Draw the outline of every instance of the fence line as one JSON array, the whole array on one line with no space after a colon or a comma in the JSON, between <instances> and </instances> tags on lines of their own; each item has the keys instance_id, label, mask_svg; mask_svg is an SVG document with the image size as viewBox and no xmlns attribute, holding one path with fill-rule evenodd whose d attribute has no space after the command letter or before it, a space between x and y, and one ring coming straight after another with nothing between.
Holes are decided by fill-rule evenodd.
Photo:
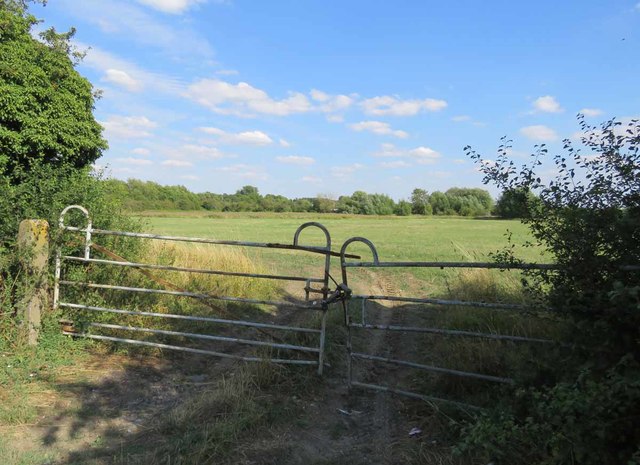
<instances>
[{"instance_id":1,"label":"fence line","mask_svg":"<svg viewBox=\"0 0 640 465\"><path fill-rule=\"evenodd\" d=\"M153 321L166 320L199 322L264 330L304 334L314 341L317 334L317 345L300 345L282 341L249 339L241 337L178 331L140 326L89 321L82 332L62 331L72 336L248 361L317 366L318 373L322 375L324 363L327 315L331 304L341 302L346 330L346 362L348 387L390 393L434 403L448 403L459 407L475 409L473 405L381 384L364 382L355 379L353 365L358 361L397 366L511 386L515 381L508 377L431 365L354 350L353 332L385 331L399 333L422 333L450 337L476 338L526 344L565 344L548 339L470 330L374 323L367 321L367 302L381 301L450 307L480 308L522 313L531 309L524 305L501 302L471 301L412 296L354 294L348 285L350 270L357 268L490 269L559 271L560 267L554 264L521 263L403 261L381 261L374 243L363 237L352 237L344 242L339 252L332 251L330 231L318 222L303 223L294 233L291 244L223 240L97 229L93 228L89 212L81 206L73 205L62 210L59 222L60 230L84 236L83 256L56 254L54 306L94 314L148 317ZM209 244L220 246L245 247L300 251L324 256L322 276L252 273L229 270L214 270L129 261L92 242L94 235L127 237L131 238ZM263 322L199 315L189 315L92 305L79 302L61 301L60 292L65 287L194 298L205 301L214 300L225 302L295 308L305 311L321 312L319 327L290 326ZM174 272L286 281L304 283L305 302L284 301L213 294L184 290L143 270L158 270ZM63 276L63 264L68 262L84 265L113 266L138 270L168 289L136 287L114 284L74 281ZM144 335L155 335L190 340L211 341L311 354L317 359L286 358L278 353L274 358L245 355L118 336L89 333L93 329ZM325 246L300 244L300 234L310 226L319 229L325 236ZM332 291L329 286L331 257L339 256L342 281ZM360 256L347 253L348 246L355 242L364 243L371 251L372 261L362 260ZM65 226L65 214L75 209L85 215L85 227ZM356 299L361 301L360 322L350 314L348 304ZM115 260L90 257L93 248ZM627 271L640 270L640 266L626 265L620 268ZM310 294L320 294L317 300L310 300ZM322 288L313 288L312 283L322 284ZM272 333L265 333L272 339L278 339ZM394 311L404 311L402 307L394 307Z\"/></svg>"},{"instance_id":2,"label":"fence line","mask_svg":"<svg viewBox=\"0 0 640 465\"><path fill-rule=\"evenodd\" d=\"M362 237L353 237L344 242L341 248L341 259L342 285L348 298L343 301L344 320L347 328L347 386L370 390L394 393L402 396L434 402L474 408L474 406L449 399L439 398L392 387L386 384L366 383L354 379L353 365L355 360L367 360L371 362L396 365L426 371L502 384L513 384L514 380L508 377L496 376L422 364L410 361L355 351L353 347L353 331L381 331L427 333L448 336L480 338L521 343L534 343L551 344L555 342L546 339L482 332L440 328L367 323L366 302L380 300L385 301L447 306L455 306L485 308L509 311L522 311L527 308L522 305L493 302L479 302L418 297L404 297L384 295L373 295L355 294L348 288L348 275L350 268L455 268L541 270L557 270L558 266L551 264L504 264L473 262L432 262L420 261L412 262L404 261L390 262L380 261L376 246L369 240ZM346 250L353 242L361 242L368 246L372 255L372 261L348 262ZM354 322L348 308L348 299L361 299L360 323Z\"/></svg>"},{"instance_id":3,"label":"fence line","mask_svg":"<svg viewBox=\"0 0 640 465\"><path fill-rule=\"evenodd\" d=\"M313 222L304 223L294 231L292 244L221 240L205 238L174 236L111 230L93 228L89 212L82 206L70 205L61 212L59 226L62 231L84 235L84 252L82 256L62 255L59 250L56 256L54 298L54 308L61 307L77 310L125 315L132 315L226 324L260 329L283 330L291 332L318 334L318 347L310 347L279 342L259 341L224 336L192 333L116 324L90 322L87 328L91 328L214 341L257 346L264 346L280 350L292 350L316 354L317 360L306 360L243 356L202 349L97 334L64 332L81 337L204 354L249 361L265 361L303 365L317 365L318 374L322 374L325 354L326 322L329 305L329 270L331 256L340 256L340 253L331 250L331 238L327 229L319 223ZM92 239L95 235L127 237L131 238L207 244L226 246L262 248L298 251L324 255L324 271L321 277L298 276L203 269L134 262L125 259L111 260L91 257ZM306 311L312 310L321 312L320 329L270 324L261 322L150 312L85 305L80 302L61 302L60 292L66 286L134 293L189 297L207 301L214 300L245 304L295 308ZM179 289L164 280L155 280L162 285L171 287L175 290L125 286L113 284L75 281L63 278L63 265L68 262L106 266L116 266L144 270L162 270L180 273L195 273L246 278L270 279L305 283L306 303L210 294ZM319 229L325 236L325 246L304 245L299 242L302 231L312 227ZM86 223L84 227L65 225L66 214L75 210L83 214ZM101 246L97 249L109 256L120 257ZM309 300L310 293L321 294L321 299ZM319 290L311 287L312 282L323 284ZM360 259L358 255L350 255L351 258Z\"/></svg>"}]
</instances>

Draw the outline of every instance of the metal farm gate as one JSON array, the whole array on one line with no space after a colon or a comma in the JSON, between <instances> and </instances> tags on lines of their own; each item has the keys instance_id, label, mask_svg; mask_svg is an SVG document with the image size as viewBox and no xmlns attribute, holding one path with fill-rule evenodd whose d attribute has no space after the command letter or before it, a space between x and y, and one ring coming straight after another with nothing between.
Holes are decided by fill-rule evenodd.
<instances>
[{"instance_id":1,"label":"metal farm gate","mask_svg":"<svg viewBox=\"0 0 640 465\"><path fill-rule=\"evenodd\" d=\"M445 398L437 397L392 386L392 376L383 366L403 367L421 371L500 384L514 384L514 380L508 377L480 373L421 363L415 360L404 359L393 355L389 356L355 350L353 332L367 333L369 337L376 332L404 334L430 334L446 337L475 338L533 344L556 344L552 340L486 332L413 325L399 325L391 323L380 324L369 320L368 313L368 303L381 302L394 302L402 305L398 307L388 307L381 310L390 314L400 314L406 311L405 306L415 304L420 312L434 307L460 307L494 309L509 311L521 311L526 308L521 305L501 303L465 301L423 297L409 297L393 295L380 295L354 294L348 287L349 270L356 268L431 268L444 269L448 268L510 269L556 269L555 265L543 264L510 264L467 262L380 261L376 247L371 241L362 237L349 238L341 247L342 289L349 297L343 301L344 319L347 330L347 386L370 390L387 392L430 402L443 402L467 408L475 408L476 406ZM375 371L382 374L376 378L384 378L383 384L359 381L354 372L354 364L365 361L375 365ZM349 256L346 252L350 244L358 242L363 243L371 250L372 261L348 261ZM349 311L348 300L360 301L359 312Z\"/></svg>"},{"instance_id":2,"label":"metal farm gate","mask_svg":"<svg viewBox=\"0 0 640 465\"><path fill-rule=\"evenodd\" d=\"M84 319L80 328L72 328L70 322L62 328L65 334L81 337L235 359L250 362L268 361L273 363L316 366L319 374L323 371L326 323L330 297L329 286L330 257L340 255L331 251L331 238L327 228L316 222L304 223L294 232L292 244L265 243L171 236L99 229L93 228L90 214L83 206L73 205L62 210L59 221L60 231L82 236L82 253L78 255L64 255L60 250L57 254L55 268L54 308L68 309L71 318L75 312L82 312ZM323 272L319 276L283 275L169 266L160 264L132 262L93 242L94 236L117 236L133 239L206 244L239 248L259 248L300 252L320 257ZM110 307L88 303L84 297L91 292L113 292L126 294L133 301L140 295L172 296L196 299L212 307L211 302L220 302L226 304L245 304L297 311L320 316L315 318L292 318L296 321L315 322L313 326L273 324L263 318L237 319L233 313L227 311L228 319L204 314L198 315L144 310L136 307ZM305 300L268 300L190 291L176 286L169 281L152 275L151 270L224 276L245 279L274 280L304 283ZM73 270L68 269L74 264L89 267L113 267L138 270L160 286L152 287L134 287L104 282L90 282L73 278ZM236 350L213 350L207 347L195 347L184 342L194 340L201 342L252 346L268 350L262 354L238 354ZM215 333L159 329L152 326L153 321L188 323L214 329ZM326 241L322 246L300 244L301 233L308 228L317 228L324 234ZM67 225L64 220L70 211L80 212L87 223L81 227ZM252 338L223 335L228 327L252 330ZM76 300L68 300L64 291L69 288L81 288L83 292L75 295ZM142 319L150 324L143 326L124 323L128 317ZM291 336L305 339L305 344L291 343L284 339ZM151 335L163 338L163 343L145 338ZM311 293L321 295L321 300L310 299ZM92 251L98 251L100 258L94 257ZM109 316L104 323L104 314Z\"/></svg>"},{"instance_id":3,"label":"metal farm gate","mask_svg":"<svg viewBox=\"0 0 640 465\"><path fill-rule=\"evenodd\" d=\"M55 269L54 308L63 308L71 318L81 320L77 327L65 326L64 333L69 335L246 361L314 366L321 375L324 366L327 316L332 304L342 303L346 333L346 380L348 387L387 392L431 402L444 402L469 407L475 406L400 387L389 382L393 374L386 367L397 367L498 384L513 384L514 380L501 374L480 373L431 364L392 353L381 354L354 348L354 333L372 336L377 333L422 334L544 345L555 344L552 340L486 331L452 329L421 324L396 324L392 321L382 324L369 319L368 308L372 303L391 302L402 306L381 309L390 314L403 313L405 305L412 304L418 309L459 307L494 309L515 312L522 311L523 307L515 304L392 295L355 294L349 287L349 270L355 268L440 268L555 269L555 265L457 262L380 261L377 250L372 242L362 237L353 237L344 242L339 252L332 252L330 231L318 222L307 222L298 227L290 244L235 241L161 235L99 229L93 228L89 212L81 206L73 205L61 211L59 229L76 237L75 249L80 254L57 253ZM319 258L317 265L322 271L316 276L274 274L214 269L202 269L150 263L132 262L93 242L95 236L114 236L126 239L194 243L243 249L256 248L298 252ZM189 291L151 273L158 271L263 280L274 280L304 284L304 298L284 300L260 299ZM136 270L148 278L155 286L130 286L84 279L74 267L114 267L123 270ZM162 310L145 308L140 296L148 295L195 299L216 310L216 314L171 311L171 303ZM210 302L234 305L293 310L289 325L269 321L269 312L259 311L250 317L238 318L241 313L214 306ZM326 239L324 245L303 245L300 241L301 233L308 228L320 229ZM358 378L354 365L365 362L376 367L377 381L365 382ZM118 293L128 297L120 298L121 306L96 305L96 293ZM346 253L349 246L357 242L365 244L371 251L372 261L360 261L360 256ZM342 282L338 283L330 276L331 256L340 258ZM154 322L170 322L197 325L197 331L154 326ZM70 211L80 212L85 226L70 226L64 221ZM250 335L229 334L236 330L248 330ZM241 351L240 346L254 347L258 352ZM360 302L359 312L355 312L350 302ZM310 294L317 294L322 298L313 301ZM213 343L222 344L222 348L210 348ZM330 280L335 283L335 289L330 289ZM219 316L220 311L227 314L225 319ZM195 346L189 341L196 341L201 344ZM133 318L138 324L128 323Z\"/></svg>"}]
</instances>

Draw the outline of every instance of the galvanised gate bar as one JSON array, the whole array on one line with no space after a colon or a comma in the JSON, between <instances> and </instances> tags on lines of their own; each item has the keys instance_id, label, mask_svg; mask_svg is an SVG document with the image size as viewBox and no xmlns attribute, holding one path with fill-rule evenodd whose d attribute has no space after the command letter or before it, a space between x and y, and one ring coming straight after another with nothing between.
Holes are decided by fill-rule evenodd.
<instances>
[{"instance_id":1,"label":"galvanised gate bar","mask_svg":"<svg viewBox=\"0 0 640 465\"><path fill-rule=\"evenodd\" d=\"M521 343L546 344L554 344L553 340L510 335L422 326L410 326L387 324L375 324L368 321L367 314L367 303L378 301L413 303L422 306L447 306L491 308L509 311L524 311L524 306L514 304L452 300L421 297L404 297L385 295L354 294L348 286L349 269L359 268L495 268L504 270L509 269L557 269L556 265L544 264L510 264L466 262L430 262L406 261L402 262L380 261L376 247L371 241L362 237L349 238L341 247L342 288L348 298L343 301L344 319L347 330L347 386L392 393L429 402L443 402L467 408L476 408L475 406L425 394L392 387L386 384L366 383L355 379L353 365L359 360L365 360L382 364L400 366L428 372L445 374L470 379L477 379L500 384L513 384L514 380L507 377L489 375L424 364L409 360L383 356L354 350L352 331L380 331L400 333L418 333L457 337L480 338ZM347 261L350 255L346 253L349 245L357 242L364 243L370 250L373 260L366 262ZM349 314L348 300L361 300L359 319ZM386 311L392 312L393 308Z\"/></svg>"},{"instance_id":2,"label":"galvanised gate bar","mask_svg":"<svg viewBox=\"0 0 640 465\"><path fill-rule=\"evenodd\" d=\"M109 323L89 322L81 333L67 330L63 333L75 336L234 359L250 362L270 361L274 363L317 366L319 375L323 370L326 333L326 322L329 305L329 277L330 257L340 255L331 251L331 237L326 228L319 223L311 222L302 225L294 232L292 244L287 244L218 240L202 238L171 236L99 229L93 228L89 212L83 206L73 205L62 210L59 221L59 230L82 236L83 240L83 252L80 256L64 255L58 250L55 267L54 308L64 308L72 311L81 311L89 313L144 317L155 319L193 322L254 329L264 334L268 331L270 341L223 336L218 334L205 334ZM319 256L325 270L321 276L294 276L237 272L225 270L198 269L157 264L131 262L92 242L92 237L100 235L177 242L196 243L245 248L262 248L298 251ZM297 282L304 283L305 301L279 301L195 292L179 289L165 289L123 286L116 284L77 281L65 278L66 263L76 263L95 266L109 266L141 270L162 270L181 273L190 273ZM79 301L66 301L63 290L69 287L77 287L89 290L105 290L133 294L151 294L194 298L205 302L214 301L297 309L306 312L320 313L319 325L315 327L295 326L200 315L155 312L131 308L115 308L92 305ZM188 340L217 341L306 354L306 357L276 357L238 354L180 345L155 342L141 339L92 333L89 329L114 331L179 338ZM274 341L282 338L273 336L272 332L314 335L317 342L313 345L303 345ZM307 228L317 228L325 235L325 244L321 246L301 245L300 234ZM81 227L67 225L64 220L70 211L80 212L85 218L85 225ZM91 249L96 249L111 258L93 258ZM320 294L322 298L318 300L309 299L311 293ZM160 284L171 285L164 280L159 280Z\"/></svg>"}]
</instances>

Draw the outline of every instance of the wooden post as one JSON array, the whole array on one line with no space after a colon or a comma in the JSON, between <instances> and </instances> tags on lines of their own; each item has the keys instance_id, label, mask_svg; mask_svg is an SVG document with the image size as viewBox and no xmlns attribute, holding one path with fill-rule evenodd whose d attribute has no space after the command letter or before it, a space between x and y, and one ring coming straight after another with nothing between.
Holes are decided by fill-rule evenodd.
<instances>
[{"instance_id":1,"label":"wooden post","mask_svg":"<svg viewBox=\"0 0 640 465\"><path fill-rule=\"evenodd\" d=\"M41 315L47 303L47 266L49 257L48 222L44 220L24 220L19 224L18 243L18 248L23 265L24 274L22 282L24 283L24 295L19 310L21 318L26 326L29 345L36 345L41 323Z\"/></svg>"}]
</instances>

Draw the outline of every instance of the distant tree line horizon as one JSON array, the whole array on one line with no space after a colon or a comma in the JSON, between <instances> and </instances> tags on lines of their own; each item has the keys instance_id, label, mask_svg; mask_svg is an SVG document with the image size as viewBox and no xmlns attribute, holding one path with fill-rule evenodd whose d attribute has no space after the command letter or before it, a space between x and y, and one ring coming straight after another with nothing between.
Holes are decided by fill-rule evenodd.
<instances>
[{"instance_id":1,"label":"distant tree line horizon","mask_svg":"<svg viewBox=\"0 0 640 465\"><path fill-rule=\"evenodd\" d=\"M228 212L298 212L337 213L371 215L395 215L399 216L420 215L486 216L494 214L505 217L518 217L522 214L517 195L503 194L496 203L488 191L480 188L467 188L453 187L444 192L439 191L429 192L421 188L415 188L412 192L410 199L395 201L386 194L370 193L358 190L351 195L345 195L335 198L320 194L315 197L289 198L281 195L267 194L262 196L257 187L249 185L244 186L233 194L220 194L209 192L195 193L181 185L162 185L152 181L108 179L104 181L110 196L121 201L124 207L132 211L157 210L168 210Z\"/></svg>"}]
</instances>

